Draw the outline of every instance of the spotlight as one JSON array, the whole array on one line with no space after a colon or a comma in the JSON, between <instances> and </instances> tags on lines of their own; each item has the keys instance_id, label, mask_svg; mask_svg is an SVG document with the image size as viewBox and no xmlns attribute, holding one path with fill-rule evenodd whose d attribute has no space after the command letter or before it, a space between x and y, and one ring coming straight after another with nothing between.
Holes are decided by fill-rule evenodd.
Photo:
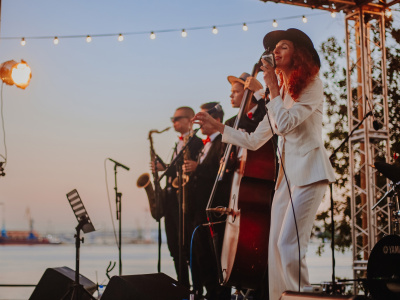
<instances>
[{"instance_id":1,"label":"spotlight","mask_svg":"<svg viewBox=\"0 0 400 300\"><path fill-rule=\"evenodd\" d=\"M29 84L30 80L32 76L31 69L25 61L21 60L20 64L13 60L4 62L0 66L0 76L3 82L9 85L15 85L21 89L25 89Z\"/></svg>"}]
</instances>

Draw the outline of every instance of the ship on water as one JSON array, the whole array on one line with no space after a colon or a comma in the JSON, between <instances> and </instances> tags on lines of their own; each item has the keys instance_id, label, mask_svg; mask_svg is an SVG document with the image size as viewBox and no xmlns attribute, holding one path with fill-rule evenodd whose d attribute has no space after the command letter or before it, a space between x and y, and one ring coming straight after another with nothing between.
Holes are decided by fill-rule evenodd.
<instances>
[{"instance_id":1,"label":"ship on water","mask_svg":"<svg viewBox=\"0 0 400 300\"><path fill-rule=\"evenodd\" d=\"M49 244L55 244L59 243L52 240L46 237L40 236L33 228L33 219L31 216L29 207L26 211L26 215L29 221L29 227L30 229L26 231L22 230L16 231L7 231L5 226L4 209L4 204L3 207L3 221L1 233L0 238L0 245L35 245L40 244L38 245Z\"/></svg>"}]
</instances>

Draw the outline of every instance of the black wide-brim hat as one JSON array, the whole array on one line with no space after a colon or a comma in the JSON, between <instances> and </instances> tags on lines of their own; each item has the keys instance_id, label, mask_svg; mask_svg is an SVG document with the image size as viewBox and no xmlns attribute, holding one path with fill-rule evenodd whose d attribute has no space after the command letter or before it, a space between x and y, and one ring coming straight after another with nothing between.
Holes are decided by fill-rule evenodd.
<instances>
[{"instance_id":1,"label":"black wide-brim hat","mask_svg":"<svg viewBox=\"0 0 400 300\"><path fill-rule=\"evenodd\" d=\"M298 29L292 28L285 30L278 30L270 32L264 36L263 43L264 47L268 52L272 52L274 50L277 43L282 40L287 40L292 41L294 45L306 48L310 53L315 63L320 67L321 65L320 59L318 54L311 40L305 33Z\"/></svg>"}]
</instances>

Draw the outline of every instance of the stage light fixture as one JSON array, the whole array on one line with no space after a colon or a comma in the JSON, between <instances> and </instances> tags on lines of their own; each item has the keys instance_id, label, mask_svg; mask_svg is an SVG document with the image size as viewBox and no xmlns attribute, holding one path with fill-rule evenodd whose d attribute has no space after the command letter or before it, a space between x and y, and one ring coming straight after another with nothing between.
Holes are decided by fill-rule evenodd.
<instances>
[{"instance_id":1,"label":"stage light fixture","mask_svg":"<svg viewBox=\"0 0 400 300\"><path fill-rule=\"evenodd\" d=\"M273 22L272 26L276 28L277 26L278 28L278 24L276 20L273 20Z\"/></svg>"},{"instance_id":2,"label":"stage light fixture","mask_svg":"<svg viewBox=\"0 0 400 300\"><path fill-rule=\"evenodd\" d=\"M243 28L242 26L243 31L248 31L248 27L246 23L243 23Z\"/></svg>"},{"instance_id":3,"label":"stage light fixture","mask_svg":"<svg viewBox=\"0 0 400 300\"><path fill-rule=\"evenodd\" d=\"M29 84L32 76L31 69L25 61L21 60L20 64L13 60L4 62L0 66L0 77L3 82L9 85L15 85L21 89L25 89Z\"/></svg>"},{"instance_id":4,"label":"stage light fixture","mask_svg":"<svg viewBox=\"0 0 400 300\"><path fill-rule=\"evenodd\" d=\"M212 33L214 34L218 34L218 30L215 25L214 27L213 25Z\"/></svg>"},{"instance_id":5,"label":"stage light fixture","mask_svg":"<svg viewBox=\"0 0 400 300\"><path fill-rule=\"evenodd\" d=\"M184 28L181 33L181 36L185 38L186 36L187 38L187 33Z\"/></svg>"}]
</instances>

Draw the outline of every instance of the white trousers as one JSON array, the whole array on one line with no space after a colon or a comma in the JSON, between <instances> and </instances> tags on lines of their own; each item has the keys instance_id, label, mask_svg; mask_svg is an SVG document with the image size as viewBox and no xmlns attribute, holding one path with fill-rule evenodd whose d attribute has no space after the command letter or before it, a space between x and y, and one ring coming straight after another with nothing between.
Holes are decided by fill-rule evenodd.
<instances>
[{"instance_id":1,"label":"white trousers","mask_svg":"<svg viewBox=\"0 0 400 300\"><path fill-rule=\"evenodd\" d=\"M294 291L298 291L299 287L299 253L295 222L287 184L285 180L282 180L279 185L275 193L271 211L271 222L269 242L269 266L268 270L269 274L269 300L278 300L283 292L287 290ZM297 224L300 246L300 288L309 284L309 279L308 270L305 257L315 216L328 184L328 180L324 180L304 186L290 186Z\"/></svg>"}]
</instances>

